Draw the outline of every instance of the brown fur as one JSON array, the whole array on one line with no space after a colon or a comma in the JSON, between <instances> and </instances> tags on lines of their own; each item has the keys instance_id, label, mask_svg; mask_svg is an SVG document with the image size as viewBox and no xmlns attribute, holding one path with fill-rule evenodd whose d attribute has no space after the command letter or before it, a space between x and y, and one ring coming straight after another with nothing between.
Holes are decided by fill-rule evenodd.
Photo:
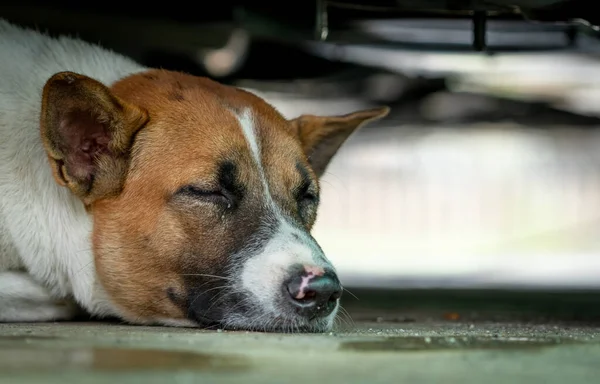
<instances>
[{"instance_id":1,"label":"brown fur","mask_svg":"<svg viewBox=\"0 0 600 384\"><path fill-rule=\"evenodd\" d=\"M385 116L387 109L378 109L332 118L308 116L289 121L261 99L249 93L202 78L168 71L153 70L121 80L109 89L92 80L76 74L61 74L52 78L45 89L42 119L42 134L57 181L68 187L88 205L94 220L93 243L97 272L104 287L129 320L136 322L151 322L157 319L186 319L187 311L185 276L196 274L218 274L230 255L238 249L242 241L258 229L263 216L262 184L249 147L234 114L251 107L260 144L263 166L273 198L285 212L310 230L316 217L316 207L300 213L294 193L303 180L298 167L302 167L311 180L313 193L318 194L318 178L337 149L356 128L366 121ZM63 138L55 136L62 119L60 111L86 108L109 124L111 150L101 155L93 169L97 172L91 185L80 182L63 163L69 154ZM241 206L227 210L176 194L183 186L192 185L208 190L218 189L217 170L219 163L226 160L235 164L237 179L247 193ZM77 99L81 93L88 96Z\"/></svg>"},{"instance_id":2,"label":"brown fur","mask_svg":"<svg viewBox=\"0 0 600 384\"><path fill-rule=\"evenodd\" d=\"M43 90L41 117L41 135L48 155L55 179L59 184L67 186L87 204L98 198L118 194L127 172L130 148L133 136L147 121L147 114L139 108L123 101L114 95L103 84L84 76L68 72L64 72L51 76ZM100 154L92 172L89 164L80 164L81 156L91 156L75 149L85 141L89 144L107 135L111 137L105 152ZM70 126L75 119L82 123L76 128L85 127L83 131ZM88 130L90 134L86 136L84 130ZM67 131L71 131L72 135L66 135Z\"/></svg>"}]
</instances>

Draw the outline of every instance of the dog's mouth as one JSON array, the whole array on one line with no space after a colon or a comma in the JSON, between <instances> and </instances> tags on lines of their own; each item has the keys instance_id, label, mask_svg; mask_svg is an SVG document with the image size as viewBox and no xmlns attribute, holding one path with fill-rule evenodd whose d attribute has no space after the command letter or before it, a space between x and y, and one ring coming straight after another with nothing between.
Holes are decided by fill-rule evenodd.
<instances>
[{"instance_id":1,"label":"dog's mouth","mask_svg":"<svg viewBox=\"0 0 600 384\"><path fill-rule=\"evenodd\" d=\"M258 332L281 333L322 333L330 330L331 328L329 321L322 319L314 320L309 322L277 316L270 318L266 318L262 317L255 319L250 318L244 319L217 321L205 318L199 318L194 320L199 328L207 330L214 330Z\"/></svg>"},{"instance_id":2,"label":"dog's mouth","mask_svg":"<svg viewBox=\"0 0 600 384\"><path fill-rule=\"evenodd\" d=\"M230 293L228 300L217 306L211 298L196 297L193 305L188 307L188 318L199 328L210 330L246 331L263 332L292 333L322 333L328 331L332 328L337 308L327 317L303 316L292 310L283 303L277 303L269 310L264 309L258 303L254 303L248 295Z\"/></svg>"},{"instance_id":3,"label":"dog's mouth","mask_svg":"<svg viewBox=\"0 0 600 384\"><path fill-rule=\"evenodd\" d=\"M214 329L270 332L301 333L325 332L331 330L338 310L343 288L332 266L324 262L319 265L311 262L299 263L295 260L312 260L313 249L301 244L291 243L298 247L287 251L281 244L277 243L257 253L256 251L243 253L245 260L232 260L233 267L223 267L219 270L212 270L208 273L190 275L186 277L183 289L177 293L174 289L167 290L167 297L181 310L188 321L201 328Z\"/></svg>"}]
</instances>

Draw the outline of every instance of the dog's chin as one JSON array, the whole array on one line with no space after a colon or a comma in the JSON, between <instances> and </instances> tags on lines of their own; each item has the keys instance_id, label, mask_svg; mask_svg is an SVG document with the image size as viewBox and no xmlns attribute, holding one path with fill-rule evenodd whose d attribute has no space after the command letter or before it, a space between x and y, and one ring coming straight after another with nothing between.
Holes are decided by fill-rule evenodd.
<instances>
[{"instance_id":1,"label":"dog's chin","mask_svg":"<svg viewBox=\"0 0 600 384\"><path fill-rule=\"evenodd\" d=\"M307 321L303 319L292 317L275 316L271 317L251 317L241 315L229 316L218 325L223 329L239 331L269 332L278 333L322 333L330 331L333 327L333 318L324 318Z\"/></svg>"},{"instance_id":2,"label":"dog's chin","mask_svg":"<svg viewBox=\"0 0 600 384\"><path fill-rule=\"evenodd\" d=\"M221 318L216 320L198 317L194 318L195 326L203 329L239 331L267 332L280 333L324 333L332 330L337 309L330 316L309 320L298 316L294 314L289 314L279 313L275 314L267 313L227 313Z\"/></svg>"},{"instance_id":3,"label":"dog's chin","mask_svg":"<svg viewBox=\"0 0 600 384\"><path fill-rule=\"evenodd\" d=\"M174 327L180 327L197 328L207 330L219 330L242 331L279 333L322 333L332 331L334 322L335 315L309 321L297 317L269 316L264 315L252 317L241 314L228 315L225 319L217 320L213 320L204 318L188 319L176 319L162 318L153 320L143 321L138 320L134 323L141 325L150 325Z\"/></svg>"}]
</instances>

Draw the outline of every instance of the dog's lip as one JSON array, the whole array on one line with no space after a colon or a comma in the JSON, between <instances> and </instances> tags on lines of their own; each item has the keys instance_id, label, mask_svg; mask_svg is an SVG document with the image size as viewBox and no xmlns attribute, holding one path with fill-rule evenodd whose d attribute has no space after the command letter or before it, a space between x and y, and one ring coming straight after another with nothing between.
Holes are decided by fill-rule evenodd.
<instances>
[{"instance_id":1,"label":"dog's lip","mask_svg":"<svg viewBox=\"0 0 600 384\"><path fill-rule=\"evenodd\" d=\"M311 320L305 321L299 324L298 320L281 315L270 318L272 324L268 327L264 327L259 325L251 325L254 323L250 317L247 321L234 324L228 324L223 320L216 320L201 316L194 316L192 321L196 322L198 328L210 330L223 330L237 332L235 331L258 332L293 333L321 333L326 330L315 320Z\"/></svg>"},{"instance_id":2,"label":"dog's lip","mask_svg":"<svg viewBox=\"0 0 600 384\"><path fill-rule=\"evenodd\" d=\"M210 330L247 331L253 332L308 333L320 333L325 331L321 323L323 318L315 317L308 319L298 316L295 312L285 308L275 312L271 312L268 316L269 327L264 327L260 325L256 326L255 320L261 315L259 314L253 318L244 316L243 320L241 319L232 324L227 321L227 314L232 312L226 307L222 307L219 311L211 316L205 313L188 308L188 318L195 323L198 328Z\"/></svg>"},{"instance_id":3,"label":"dog's lip","mask_svg":"<svg viewBox=\"0 0 600 384\"><path fill-rule=\"evenodd\" d=\"M198 314L191 310L189 318L196 323L198 327L202 328L206 328L219 327L221 323L219 320L217 320L202 316Z\"/></svg>"},{"instance_id":4,"label":"dog's lip","mask_svg":"<svg viewBox=\"0 0 600 384\"><path fill-rule=\"evenodd\" d=\"M262 327L258 326L250 327L246 327L242 325L239 325L227 328L234 331L266 332L283 333L321 333L325 331L325 329L312 322L299 325L295 324L292 326L283 320L280 324L272 325L269 327Z\"/></svg>"}]
</instances>

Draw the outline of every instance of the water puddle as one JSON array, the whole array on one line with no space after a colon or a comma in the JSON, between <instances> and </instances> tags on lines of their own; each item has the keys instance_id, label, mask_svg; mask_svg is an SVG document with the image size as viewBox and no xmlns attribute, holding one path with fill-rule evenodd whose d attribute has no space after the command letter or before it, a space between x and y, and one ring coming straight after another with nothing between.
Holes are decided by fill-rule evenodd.
<instances>
[{"instance_id":1,"label":"water puddle","mask_svg":"<svg viewBox=\"0 0 600 384\"><path fill-rule=\"evenodd\" d=\"M56 340L60 338L54 336L34 335L0 335L0 342L9 341L7 342L12 342L16 341L28 343L30 342L48 340Z\"/></svg>"},{"instance_id":2,"label":"water puddle","mask_svg":"<svg viewBox=\"0 0 600 384\"><path fill-rule=\"evenodd\" d=\"M473 349L486 350L514 350L535 349L563 344L571 342L552 338L527 338L511 337L507 338L489 337L474 337L390 337L379 340L359 341L353 341L342 343L341 350L382 352L389 351L421 351L444 350L469 350Z\"/></svg>"},{"instance_id":3,"label":"water puddle","mask_svg":"<svg viewBox=\"0 0 600 384\"><path fill-rule=\"evenodd\" d=\"M9 372L72 371L109 371L113 372L134 371L196 371L231 372L248 370L249 366L246 359L235 356L205 354L183 351L172 351L153 349L88 348L47 348L39 346L33 347L0 347L0 372Z\"/></svg>"}]
</instances>

